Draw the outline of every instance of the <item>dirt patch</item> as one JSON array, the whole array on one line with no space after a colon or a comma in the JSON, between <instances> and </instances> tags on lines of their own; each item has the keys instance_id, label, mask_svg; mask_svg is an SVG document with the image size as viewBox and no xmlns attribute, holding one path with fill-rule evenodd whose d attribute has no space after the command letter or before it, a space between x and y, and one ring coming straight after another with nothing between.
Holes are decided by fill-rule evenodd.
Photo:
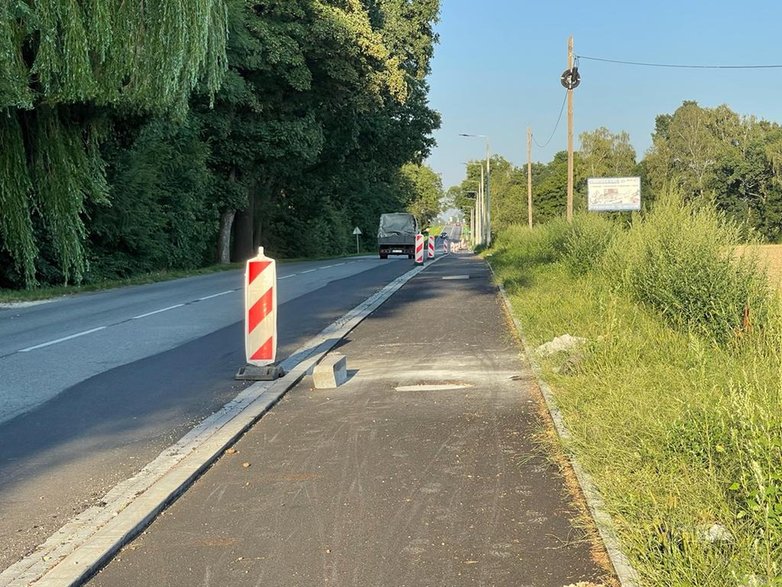
<instances>
[{"instance_id":1,"label":"dirt patch","mask_svg":"<svg viewBox=\"0 0 782 587\"><path fill-rule=\"evenodd\" d=\"M740 257L747 255L756 257L761 267L766 270L770 281L776 288L782 288L782 244L764 244L766 245L746 246L740 246L736 248L736 254Z\"/></svg>"}]
</instances>

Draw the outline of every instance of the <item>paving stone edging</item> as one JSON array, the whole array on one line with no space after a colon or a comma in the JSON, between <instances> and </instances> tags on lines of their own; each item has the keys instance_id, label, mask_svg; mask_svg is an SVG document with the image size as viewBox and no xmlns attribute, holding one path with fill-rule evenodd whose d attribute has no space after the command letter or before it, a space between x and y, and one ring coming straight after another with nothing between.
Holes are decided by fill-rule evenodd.
<instances>
[{"instance_id":1,"label":"paving stone edging","mask_svg":"<svg viewBox=\"0 0 782 587\"><path fill-rule=\"evenodd\" d=\"M621 550L612 519L605 509L605 504L590 475L583 469L573 453L566 450L566 455L573 470L613 567L619 580L621 587L641 587L639 577L626 555ZM535 359L531 348L526 339L522 325L515 315L507 293L490 264L487 263L491 269L506 309L515 326L523 348L533 371L559 438L565 443L572 438L550 388L543 378L540 366Z\"/></svg>"}]
</instances>

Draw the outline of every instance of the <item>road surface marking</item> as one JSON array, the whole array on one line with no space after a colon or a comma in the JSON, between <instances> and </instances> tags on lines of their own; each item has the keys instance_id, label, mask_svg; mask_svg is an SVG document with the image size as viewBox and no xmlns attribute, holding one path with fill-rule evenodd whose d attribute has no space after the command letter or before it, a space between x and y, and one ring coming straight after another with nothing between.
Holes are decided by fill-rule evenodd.
<instances>
[{"instance_id":1,"label":"road surface marking","mask_svg":"<svg viewBox=\"0 0 782 587\"><path fill-rule=\"evenodd\" d=\"M92 333L102 330L106 328L106 326L102 326L81 332L37 345L21 349L17 352L27 352L52 345L72 339Z\"/></svg>"},{"instance_id":2,"label":"road surface marking","mask_svg":"<svg viewBox=\"0 0 782 587\"><path fill-rule=\"evenodd\" d=\"M279 277L278 276L278 280L280 280L295 276L298 274L290 274L285 276Z\"/></svg>"},{"instance_id":3,"label":"road surface marking","mask_svg":"<svg viewBox=\"0 0 782 587\"><path fill-rule=\"evenodd\" d=\"M235 290L229 290L203 297L198 299L198 301L203 301L214 298L231 293L232 293L239 290L233 289Z\"/></svg>"},{"instance_id":4,"label":"road surface marking","mask_svg":"<svg viewBox=\"0 0 782 587\"><path fill-rule=\"evenodd\" d=\"M442 277L442 280L462 280L469 279L469 275L454 275L452 276L446 276Z\"/></svg>"},{"instance_id":5,"label":"road surface marking","mask_svg":"<svg viewBox=\"0 0 782 587\"><path fill-rule=\"evenodd\" d=\"M164 308L133 317L131 320L139 319L167 311L173 309L184 306L184 303L180 303L175 305Z\"/></svg>"},{"instance_id":6,"label":"road surface marking","mask_svg":"<svg viewBox=\"0 0 782 587\"><path fill-rule=\"evenodd\" d=\"M474 387L470 384L462 384L447 383L443 384L424 384L401 386L395 388L396 391L430 391L453 390Z\"/></svg>"},{"instance_id":7,"label":"road surface marking","mask_svg":"<svg viewBox=\"0 0 782 587\"><path fill-rule=\"evenodd\" d=\"M316 269L312 269L304 271L301 272L301 274L311 273L312 272L317 271L317 267Z\"/></svg>"}]
</instances>

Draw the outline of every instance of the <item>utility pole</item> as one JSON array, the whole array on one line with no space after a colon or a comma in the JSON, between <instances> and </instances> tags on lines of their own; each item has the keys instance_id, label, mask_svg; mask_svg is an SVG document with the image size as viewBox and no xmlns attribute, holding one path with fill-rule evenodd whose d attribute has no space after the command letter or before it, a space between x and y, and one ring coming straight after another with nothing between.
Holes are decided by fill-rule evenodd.
<instances>
[{"instance_id":1,"label":"utility pole","mask_svg":"<svg viewBox=\"0 0 782 587\"><path fill-rule=\"evenodd\" d=\"M478 232L479 244L482 245L485 243L485 198L484 169L481 163L480 170L480 182L478 199L479 197L478 216Z\"/></svg>"},{"instance_id":2,"label":"utility pole","mask_svg":"<svg viewBox=\"0 0 782 587\"><path fill-rule=\"evenodd\" d=\"M490 182L490 148L488 138L486 136L486 241L486 245L488 248L491 244L491 205Z\"/></svg>"},{"instance_id":3,"label":"utility pole","mask_svg":"<svg viewBox=\"0 0 782 587\"><path fill-rule=\"evenodd\" d=\"M486 169L485 186L484 183L484 172L483 165L481 165L481 184L480 191L482 194L480 198L481 202L481 206L476 205L476 214L477 218L476 222L480 222L479 236L480 244L491 245L491 205L490 182L490 151L489 137L486 135L459 133L460 137L483 138L486 143Z\"/></svg>"},{"instance_id":4,"label":"utility pole","mask_svg":"<svg viewBox=\"0 0 782 587\"><path fill-rule=\"evenodd\" d=\"M528 220L529 228L531 229L533 225L532 216L532 188L531 165L532 141L532 134L531 127L528 127L527 132L527 153L528 157L527 170L527 192L528 214Z\"/></svg>"},{"instance_id":5,"label":"utility pole","mask_svg":"<svg viewBox=\"0 0 782 587\"><path fill-rule=\"evenodd\" d=\"M567 208L566 217L568 222L572 224L573 216L573 187L574 182L573 147L573 88L567 88L567 121L568 125L567 138L568 161L567 170L568 175L567 182ZM573 36L571 35L568 42L568 70L573 71L574 59L573 44L574 46Z\"/></svg>"},{"instance_id":6,"label":"utility pole","mask_svg":"<svg viewBox=\"0 0 782 587\"><path fill-rule=\"evenodd\" d=\"M476 245L475 234L475 204L470 210L470 236L472 243L474 249Z\"/></svg>"}]
</instances>

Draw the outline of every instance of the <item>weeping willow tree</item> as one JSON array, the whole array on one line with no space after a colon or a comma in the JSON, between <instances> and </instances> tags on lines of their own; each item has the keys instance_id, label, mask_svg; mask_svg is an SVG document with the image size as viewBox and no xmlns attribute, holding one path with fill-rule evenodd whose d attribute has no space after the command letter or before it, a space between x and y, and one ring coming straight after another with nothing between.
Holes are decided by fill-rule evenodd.
<instances>
[{"instance_id":1,"label":"weeping willow tree","mask_svg":"<svg viewBox=\"0 0 782 587\"><path fill-rule=\"evenodd\" d=\"M29 286L36 284L36 259L44 241L52 251L64 282L80 280L86 268L84 212L85 202L105 200L108 189L98 146L104 114L115 108L137 113L185 113L190 92L201 82L211 95L217 91L225 69L226 11L223 0L0 0L0 247L8 252L22 281Z\"/></svg>"}]
</instances>

